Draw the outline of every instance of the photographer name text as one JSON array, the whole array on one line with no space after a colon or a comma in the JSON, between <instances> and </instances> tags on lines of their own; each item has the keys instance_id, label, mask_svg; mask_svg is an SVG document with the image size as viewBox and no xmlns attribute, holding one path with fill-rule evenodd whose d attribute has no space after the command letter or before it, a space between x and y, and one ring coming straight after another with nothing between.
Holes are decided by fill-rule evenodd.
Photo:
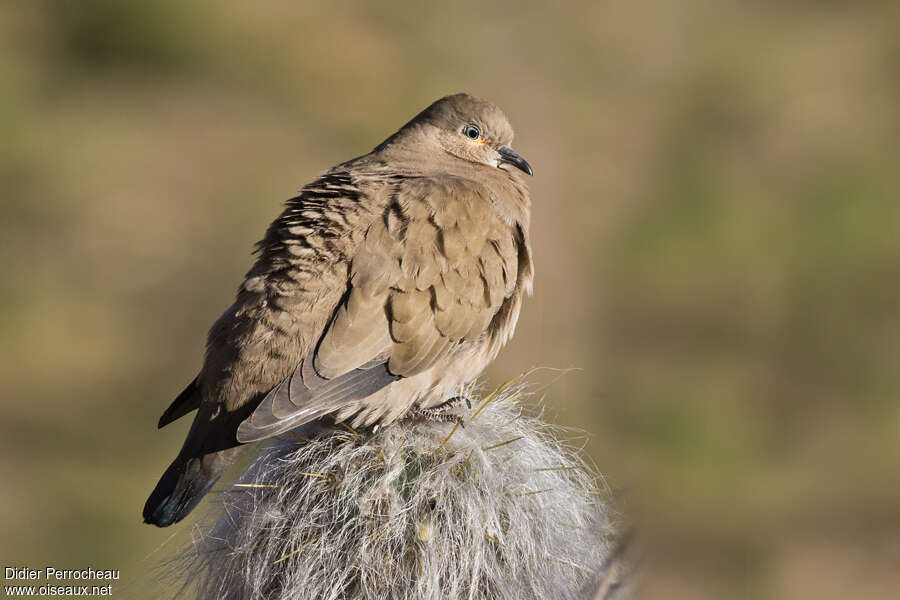
<instances>
[{"instance_id":1,"label":"photographer name text","mask_svg":"<svg viewBox=\"0 0 900 600\"><path fill-rule=\"evenodd\" d=\"M35 569L24 567L4 567L4 580L37 580L41 579L66 580L119 580L121 571L89 568L83 569L59 569L51 566L47 566L42 569Z\"/></svg>"}]
</instances>

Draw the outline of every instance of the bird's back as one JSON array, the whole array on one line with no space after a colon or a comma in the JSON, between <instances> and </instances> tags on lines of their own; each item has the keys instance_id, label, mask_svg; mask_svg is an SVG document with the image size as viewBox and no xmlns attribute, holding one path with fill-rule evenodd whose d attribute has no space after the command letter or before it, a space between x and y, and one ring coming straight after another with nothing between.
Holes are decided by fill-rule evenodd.
<instances>
[{"instance_id":1,"label":"bird's back","mask_svg":"<svg viewBox=\"0 0 900 600\"><path fill-rule=\"evenodd\" d=\"M239 288L236 301L215 323L209 333L206 357L200 377L205 400L223 404L226 410L233 410L270 389L286 377L314 347L346 290L350 263L372 222L378 214L389 184L374 178L359 179L344 165L328 171L303 188L298 196L288 201L282 213L269 227L264 238L256 244L258 257Z\"/></svg>"}]
</instances>

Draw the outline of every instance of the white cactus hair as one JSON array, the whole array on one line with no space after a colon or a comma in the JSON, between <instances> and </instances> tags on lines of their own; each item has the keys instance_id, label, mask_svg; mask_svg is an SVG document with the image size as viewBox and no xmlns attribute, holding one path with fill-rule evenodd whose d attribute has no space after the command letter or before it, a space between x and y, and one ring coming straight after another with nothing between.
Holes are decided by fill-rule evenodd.
<instances>
[{"instance_id":1,"label":"white cactus hair","mask_svg":"<svg viewBox=\"0 0 900 600\"><path fill-rule=\"evenodd\" d=\"M356 431L342 424L315 424L276 439L236 483L223 493L224 506L210 526L197 528L195 543L176 560L185 595L189 590L202 600L282 600L308 598L317 600L486 599L506 600L594 598L615 541L604 489L578 455L558 440L553 429L526 407L527 386L518 380L475 402L460 424L456 421L405 420L381 428Z\"/></svg>"}]
</instances>

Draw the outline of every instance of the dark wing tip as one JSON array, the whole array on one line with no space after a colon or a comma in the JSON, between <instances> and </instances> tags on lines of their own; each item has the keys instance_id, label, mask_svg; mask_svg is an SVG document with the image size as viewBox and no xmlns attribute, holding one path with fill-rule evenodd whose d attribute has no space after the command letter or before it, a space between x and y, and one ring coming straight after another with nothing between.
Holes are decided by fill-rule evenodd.
<instances>
[{"instance_id":1,"label":"dark wing tip","mask_svg":"<svg viewBox=\"0 0 900 600\"><path fill-rule=\"evenodd\" d=\"M194 410L199 408L201 396L196 377L176 398L161 416L158 422L158 428L162 428Z\"/></svg>"}]
</instances>

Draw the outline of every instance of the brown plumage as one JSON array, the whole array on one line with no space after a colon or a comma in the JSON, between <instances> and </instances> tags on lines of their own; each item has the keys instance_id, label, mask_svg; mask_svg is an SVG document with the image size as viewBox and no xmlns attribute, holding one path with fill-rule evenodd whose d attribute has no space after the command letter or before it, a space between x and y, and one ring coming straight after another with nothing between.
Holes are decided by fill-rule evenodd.
<instances>
[{"instance_id":1,"label":"brown plumage","mask_svg":"<svg viewBox=\"0 0 900 600\"><path fill-rule=\"evenodd\" d=\"M476 377L512 336L524 293L530 293L533 269L528 235L530 203L520 170L531 174L530 165L509 148L514 132L498 107L464 93L439 99L368 154L329 169L292 198L258 245L259 257L239 289L236 302L212 325L202 371L161 417L160 427L194 409L199 409L180 454L165 473L144 508L144 520L163 527L184 518L247 443L278 434L330 413L357 426L391 422L412 410L437 406L454 396L460 385Z\"/></svg>"}]
</instances>

